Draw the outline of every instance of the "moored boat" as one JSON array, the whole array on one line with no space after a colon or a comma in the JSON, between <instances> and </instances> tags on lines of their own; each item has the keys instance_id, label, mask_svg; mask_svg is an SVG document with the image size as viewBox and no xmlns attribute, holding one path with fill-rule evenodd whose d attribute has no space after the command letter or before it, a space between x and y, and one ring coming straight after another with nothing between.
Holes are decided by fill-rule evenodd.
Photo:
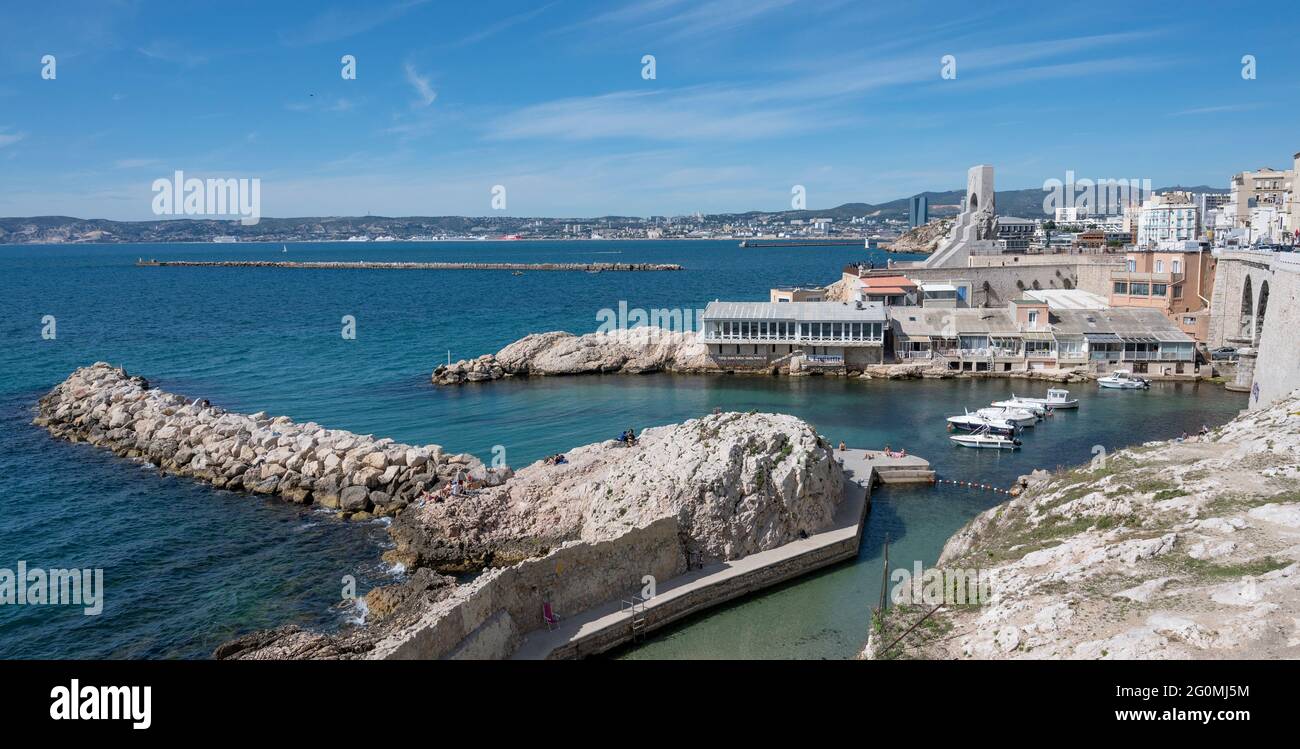
<instances>
[{"instance_id":1,"label":"moored boat","mask_svg":"<svg viewBox=\"0 0 1300 749\"><path fill-rule=\"evenodd\" d=\"M979 408L976 415L995 420L1004 420L1022 427L1032 427L1038 422L1039 416L1033 412L1025 409L1004 407Z\"/></svg>"},{"instance_id":2,"label":"moored boat","mask_svg":"<svg viewBox=\"0 0 1300 749\"><path fill-rule=\"evenodd\" d=\"M1103 388L1116 389L1149 389L1151 383L1146 379L1134 376L1129 370L1115 370L1109 376L1098 378L1098 385Z\"/></svg>"},{"instance_id":3,"label":"moored boat","mask_svg":"<svg viewBox=\"0 0 1300 749\"><path fill-rule=\"evenodd\" d=\"M990 449L1015 450L1021 447L1021 440L987 432L977 432L969 435L956 435L950 436L950 440L961 446L980 449Z\"/></svg>"},{"instance_id":4,"label":"moored boat","mask_svg":"<svg viewBox=\"0 0 1300 749\"><path fill-rule=\"evenodd\" d=\"M987 431L995 434L1012 435L1020 429L1017 425L1004 419L995 419L968 412L963 415L950 417L946 420L952 428L970 432Z\"/></svg>"},{"instance_id":5,"label":"moored boat","mask_svg":"<svg viewBox=\"0 0 1300 749\"><path fill-rule=\"evenodd\" d=\"M991 406L997 408L1008 408L1028 411L1040 417L1045 416L1048 409L1046 406L1013 396L1012 398L993 402Z\"/></svg>"},{"instance_id":6,"label":"moored boat","mask_svg":"<svg viewBox=\"0 0 1300 749\"><path fill-rule=\"evenodd\" d=\"M1078 407L1080 401L1069 397L1069 390L1061 388L1050 388L1047 392L1047 398L1018 397L1013 394L1012 399L1036 404L1054 409L1072 409Z\"/></svg>"}]
</instances>

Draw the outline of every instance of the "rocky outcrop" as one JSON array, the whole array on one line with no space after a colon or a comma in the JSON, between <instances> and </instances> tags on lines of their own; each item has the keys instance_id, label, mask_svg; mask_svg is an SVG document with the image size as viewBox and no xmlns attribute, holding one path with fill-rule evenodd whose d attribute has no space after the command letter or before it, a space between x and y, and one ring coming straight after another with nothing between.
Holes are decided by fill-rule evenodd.
<instances>
[{"instance_id":1,"label":"rocky outcrop","mask_svg":"<svg viewBox=\"0 0 1300 749\"><path fill-rule=\"evenodd\" d=\"M913 228L904 233L900 237L889 244L887 251L899 253L929 254L935 251L938 245L947 235L953 224L953 219L947 218L933 220L924 225Z\"/></svg>"},{"instance_id":2,"label":"rocky outcrop","mask_svg":"<svg viewBox=\"0 0 1300 749\"><path fill-rule=\"evenodd\" d=\"M449 589L425 583L399 593L394 612L366 627L366 634L340 637L288 628L252 635L223 647L219 655L238 658L329 657L413 658L507 657L530 630L543 626L538 614L543 600L570 614L617 599L648 574L663 582L685 571L688 560L734 559L777 547L828 528L843 494L844 476L828 445L805 423L788 415L723 413L671 426L646 429L632 448L613 441L579 447L565 454L566 463L540 461L520 470L503 485L409 508L395 519L391 529L397 545L385 558L425 573L484 570L471 582Z\"/></svg>"},{"instance_id":3,"label":"rocky outcrop","mask_svg":"<svg viewBox=\"0 0 1300 749\"><path fill-rule=\"evenodd\" d=\"M493 380L509 376L541 376L604 373L624 373L673 372L686 373L720 371L709 355L707 347L694 332L675 332L651 326L642 326L578 336L565 332L551 332L529 335L507 346L496 353L437 367L432 374L433 383L443 385Z\"/></svg>"},{"instance_id":4,"label":"rocky outcrop","mask_svg":"<svg viewBox=\"0 0 1300 749\"><path fill-rule=\"evenodd\" d=\"M145 379L102 362L77 370L40 400L34 422L59 438L96 445L123 456L154 464L167 473L195 478L222 488L276 496L295 503L323 505L359 519L397 513L423 492L456 474L475 475L485 482L499 483L509 474L486 469L478 459L468 454L448 455L437 445L416 446L325 428L312 422L299 424L287 417L229 412L202 399L193 399L151 388Z\"/></svg>"},{"instance_id":5,"label":"rocky outcrop","mask_svg":"<svg viewBox=\"0 0 1300 749\"><path fill-rule=\"evenodd\" d=\"M1026 488L1018 498L979 515L948 541L938 564L947 569L984 569L992 574L991 596L980 605L947 605L890 652L876 653L878 657L1134 659L1249 658L1300 658L1300 395L1299 391L1272 407L1245 415L1203 437L1150 444L1099 457L1092 465L1067 472L1023 477ZM931 607L906 606L887 618L885 641L892 641Z\"/></svg>"},{"instance_id":6,"label":"rocky outcrop","mask_svg":"<svg viewBox=\"0 0 1300 749\"><path fill-rule=\"evenodd\" d=\"M734 559L775 547L828 527L843 492L843 477L838 463L810 426L793 416L725 413L644 431L634 447L611 440L569 450L562 464L535 463L518 471L509 481L456 502L426 503L396 524L394 561L454 572L490 565L501 566L539 555L568 541L602 542L665 517L677 518L687 552L698 552L703 559Z\"/></svg>"}]
</instances>

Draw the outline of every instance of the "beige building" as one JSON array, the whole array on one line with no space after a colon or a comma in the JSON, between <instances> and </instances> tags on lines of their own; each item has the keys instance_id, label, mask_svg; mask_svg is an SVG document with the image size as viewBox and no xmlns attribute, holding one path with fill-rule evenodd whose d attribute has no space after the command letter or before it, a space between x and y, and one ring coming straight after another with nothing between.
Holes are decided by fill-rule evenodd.
<instances>
[{"instance_id":1,"label":"beige building","mask_svg":"<svg viewBox=\"0 0 1300 749\"><path fill-rule=\"evenodd\" d=\"M770 303L817 302L825 301L825 289L821 287L778 287L770 290Z\"/></svg>"},{"instance_id":2,"label":"beige building","mask_svg":"<svg viewBox=\"0 0 1300 749\"><path fill-rule=\"evenodd\" d=\"M1280 170L1267 167L1234 175L1231 181L1231 193L1227 208L1236 228L1246 228L1250 221L1252 207L1273 205L1279 213L1284 213L1286 218L1285 229L1291 233L1300 228L1300 202L1293 197L1296 191L1297 179L1300 175L1300 152L1293 155L1293 168L1289 170Z\"/></svg>"},{"instance_id":3,"label":"beige building","mask_svg":"<svg viewBox=\"0 0 1300 749\"><path fill-rule=\"evenodd\" d=\"M1126 268L1111 272L1112 288L1109 301L1112 307L1134 307L1159 309L1183 332L1200 342L1207 342L1209 335L1209 311L1217 261L1206 247L1196 242L1186 242L1179 245L1169 245L1157 250L1134 250L1126 253Z\"/></svg>"}]
</instances>

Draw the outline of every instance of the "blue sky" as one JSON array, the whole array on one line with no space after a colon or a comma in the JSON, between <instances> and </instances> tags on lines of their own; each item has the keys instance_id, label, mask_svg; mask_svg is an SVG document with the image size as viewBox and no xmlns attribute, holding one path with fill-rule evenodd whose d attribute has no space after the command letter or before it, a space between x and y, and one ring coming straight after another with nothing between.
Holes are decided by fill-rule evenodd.
<instances>
[{"instance_id":1,"label":"blue sky","mask_svg":"<svg viewBox=\"0 0 1300 749\"><path fill-rule=\"evenodd\" d=\"M871 3L834 0L657 0L485 2L99 2L8 3L0 29L0 216L63 215L120 219L151 219L152 181L180 169L188 176L260 178L263 216L489 214L492 185L505 185L511 216L641 215L786 209L793 184L805 185L809 208L894 199L927 189L957 189L972 163L995 164L999 189L1035 187L1072 169L1079 177L1152 179L1153 184L1226 184L1231 173L1266 165L1285 166L1300 147L1300 12L1293 4L1171 3ZM57 57L57 79L41 79L41 57ZM340 57L357 58L357 80L342 79ZM940 78L942 56L956 57L957 79ZM1256 56L1257 79L1242 79L1242 55ZM656 57L656 79L643 80L641 58Z\"/></svg>"}]
</instances>

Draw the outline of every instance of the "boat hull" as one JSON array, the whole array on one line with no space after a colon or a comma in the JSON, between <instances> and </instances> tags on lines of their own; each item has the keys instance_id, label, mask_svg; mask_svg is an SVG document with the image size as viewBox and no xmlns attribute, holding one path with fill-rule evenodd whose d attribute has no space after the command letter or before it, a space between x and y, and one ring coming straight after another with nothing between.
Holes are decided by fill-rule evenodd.
<instances>
[{"instance_id":1,"label":"boat hull","mask_svg":"<svg viewBox=\"0 0 1300 749\"><path fill-rule=\"evenodd\" d=\"M948 419L948 424L952 427L961 431L970 432L984 431L986 430L991 433L1008 436L1013 435L1019 428L1012 424L994 425L984 421L968 421L957 417L956 420L952 419Z\"/></svg>"},{"instance_id":2,"label":"boat hull","mask_svg":"<svg viewBox=\"0 0 1300 749\"><path fill-rule=\"evenodd\" d=\"M951 441L960 446L975 449L1017 450L1021 446L1010 440L996 440L978 439L973 436L963 436L950 436Z\"/></svg>"}]
</instances>

